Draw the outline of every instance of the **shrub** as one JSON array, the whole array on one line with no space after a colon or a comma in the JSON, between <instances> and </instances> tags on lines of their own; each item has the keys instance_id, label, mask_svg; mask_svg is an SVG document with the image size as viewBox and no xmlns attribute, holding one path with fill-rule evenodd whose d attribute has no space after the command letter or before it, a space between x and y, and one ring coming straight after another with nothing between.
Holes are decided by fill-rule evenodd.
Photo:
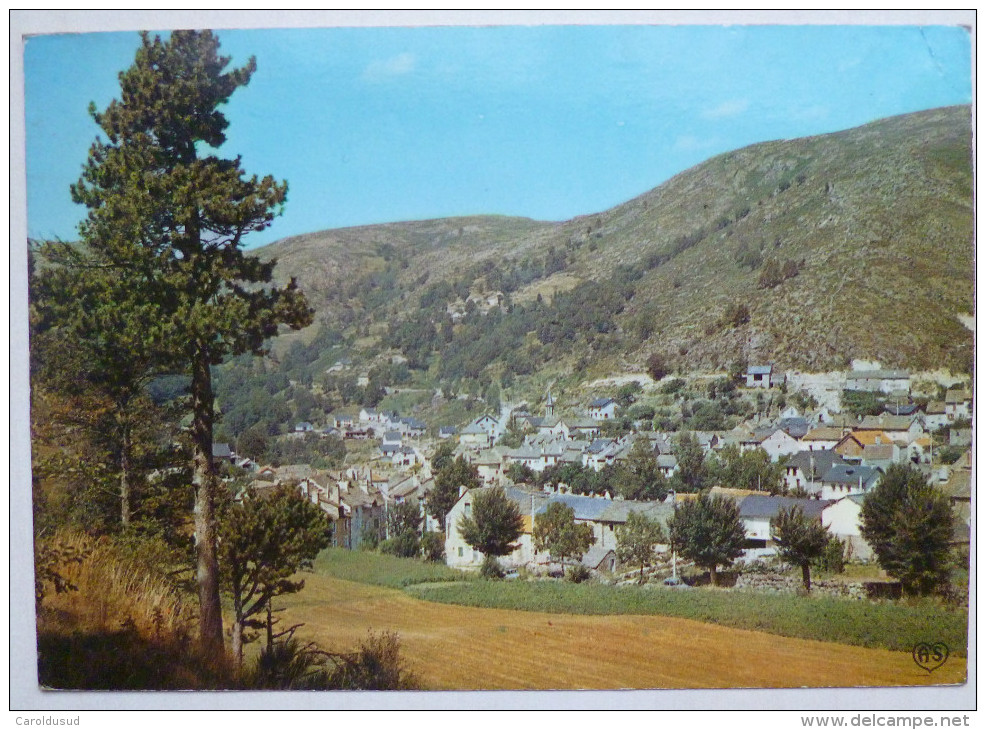
<instances>
[{"instance_id":1,"label":"shrub","mask_svg":"<svg viewBox=\"0 0 986 730\"><path fill-rule=\"evenodd\" d=\"M420 541L420 546L423 558L427 561L432 562L442 562L445 556L444 535L439 532L428 531L424 533Z\"/></svg>"},{"instance_id":2,"label":"shrub","mask_svg":"<svg viewBox=\"0 0 986 730\"><path fill-rule=\"evenodd\" d=\"M505 572L495 557L491 555L485 555L480 571L480 575L485 579L490 580L501 580L505 577Z\"/></svg>"},{"instance_id":3,"label":"shrub","mask_svg":"<svg viewBox=\"0 0 986 730\"><path fill-rule=\"evenodd\" d=\"M347 690L410 690L419 688L419 681L412 671L410 671L401 655L399 636L395 633L385 632L379 635L370 634L354 654L333 656L337 668L329 677L329 688Z\"/></svg>"},{"instance_id":4,"label":"shrub","mask_svg":"<svg viewBox=\"0 0 986 730\"><path fill-rule=\"evenodd\" d=\"M813 562L818 570L828 573L840 573L844 572L846 560L846 546L837 537L831 536L824 548L822 554Z\"/></svg>"},{"instance_id":5,"label":"shrub","mask_svg":"<svg viewBox=\"0 0 986 730\"><path fill-rule=\"evenodd\" d=\"M592 576L591 570L585 565L580 563L573 566L569 569L566 575L567 580L573 583L581 583L590 580Z\"/></svg>"},{"instance_id":6,"label":"shrub","mask_svg":"<svg viewBox=\"0 0 986 730\"><path fill-rule=\"evenodd\" d=\"M663 384L660 390L661 393L667 395L674 395L681 391L686 386L686 381L680 378L675 378Z\"/></svg>"},{"instance_id":7,"label":"shrub","mask_svg":"<svg viewBox=\"0 0 986 730\"><path fill-rule=\"evenodd\" d=\"M949 465L954 464L963 454L968 447L946 446L941 449L938 453L939 460L942 464Z\"/></svg>"},{"instance_id":8,"label":"shrub","mask_svg":"<svg viewBox=\"0 0 986 730\"><path fill-rule=\"evenodd\" d=\"M748 307L742 303L734 303L727 306L722 318L722 325L735 328L747 323L750 321L750 313Z\"/></svg>"},{"instance_id":9,"label":"shrub","mask_svg":"<svg viewBox=\"0 0 986 730\"><path fill-rule=\"evenodd\" d=\"M374 528L369 525L365 525L362 530L361 534L360 549L365 550L376 550L380 544L380 540L379 529Z\"/></svg>"},{"instance_id":10,"label":"shrub","mask_svg":"<svg viewBox=\"0 0 986 730\"><path fill-rule=\"evenodd\" d=\"M668 373L668 367L664 356L659 353L653 353L648 358L646 365L647 371L655 381L663 379Z\"/></svg>"},{"instance_id":11,"label":"shrub","mask_svg":"<svg viewBox=\"0 0 986 730\"><path fill-rule=\"evenodd\" d=\"M405 531L394 537L385 540L380 543L379 548L382 553L399 557L416 557L420 549L420 540L415 532Z\"/></svg>"},{"instance_id":12,"label":"shrub","mask_svg":"<svg viewBox=\"0 0 986 730\"><path fill-rule=\"evenodd\" d=\"M253 672L245 677L243 683L246 688L286 690L410 690L419 688L418 678L407 667L401 655L400 641L397 633L385 632L378 635L370 633L354 653L329 653L313 642L304 645L294 636L275 644L271 650L263 649Z\"/></svg>"}]
</instances>

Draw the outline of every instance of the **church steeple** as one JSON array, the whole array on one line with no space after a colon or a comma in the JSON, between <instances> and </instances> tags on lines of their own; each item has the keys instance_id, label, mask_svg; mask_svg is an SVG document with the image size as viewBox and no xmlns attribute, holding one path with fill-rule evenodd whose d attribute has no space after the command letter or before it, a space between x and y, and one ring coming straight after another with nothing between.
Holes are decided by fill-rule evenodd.
<instances>
[{"instance_id":1,"label":"church steeple","mask_svg":"<svg viewBox=\"0 0 986 730\"><path fill-rule=\"evenodd\" d=\"M554 400L549 389L547 392L547 395L545 403L545 417L549 418L553 417L554 413Z\"/></svg>"}]
</instances>

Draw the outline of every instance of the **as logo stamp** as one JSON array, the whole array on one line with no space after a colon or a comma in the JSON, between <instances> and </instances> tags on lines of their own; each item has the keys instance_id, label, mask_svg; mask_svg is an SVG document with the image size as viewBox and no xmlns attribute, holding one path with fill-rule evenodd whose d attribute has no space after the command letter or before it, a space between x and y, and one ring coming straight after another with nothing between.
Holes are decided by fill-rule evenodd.
<instances>
[{"instance_id":1,"label":"as logo stamp","mask_svg":"<svg viewBox=\"0 0 986 730\"><path fill-rule=\"evenodd\" d=\"M916 664L930 673L943 665L946 661L949 655L949 649L944 643L940 642L932 644L922 642L915 645L912 651L912 656Z\"/></svg>"}]
</instances>

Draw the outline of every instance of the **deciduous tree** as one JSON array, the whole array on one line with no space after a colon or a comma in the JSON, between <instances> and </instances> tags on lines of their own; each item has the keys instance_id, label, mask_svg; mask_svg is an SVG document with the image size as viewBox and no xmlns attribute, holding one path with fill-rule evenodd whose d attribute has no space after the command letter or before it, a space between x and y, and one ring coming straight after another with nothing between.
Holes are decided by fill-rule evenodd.
<instances>
[{"instance_id":1,"label":"deciduous tree","mask_svg":"<svg viewBox=\"0 0 986 730\"><path fill-rule=\"evenodd\" d=\"M477 468L466 461L464 457L460 455L440 469L435 475L433 488L427 498L427 507L429 512L440 525L444 526L446 517L459 498L460 488L473 489L481 486Z\"/></svg>"},{"instance_id":2,"label":"deciduous tree","mask_svg":"<svg viewBox=\"0 0 986 730\"><path fill-rule=\"evenodd\" d=\"M939 490L927 481L920 471L908 465L891 465L878 485L868 495L863 504L861 534L872 547L882 568L890 575L901 581L903 592L909 595L928 594L947 585L950 565L949 542L952 536L954 518L948 498Z\"/></svg>"},{"instance_id":3,"label":"deciduous tree","mask_svg":"<svg viewBox=\"0 0 986 730\"><path fill-rule=\"evenodd\" d=\"M705 463L705 455L702 447L691 433L683 432L675 439L672 449L678 463L678 468L672 478L677 491L686 492L697 492L705 487L708 476L708 470Z\"/></svg>"},{"instance_id":4,"label":"deciduous tree","mask_svg":"<svg viewBox=\"0 0 986 730\"><path fill-rule=\"evenodd\" d=\"M654 547L665 540L665 535L662 526L642 513L633 511L629 513L627 520L624 524L617 527L617 556L621 563L639 566L640 572L638 583L642 584L645 567L652 565L656 557Z\"/></svg>"},{"instance_id":5,"label":"deciduous tree","mask_svg":"<svg viewBox=\"0 0 986 730\"><path fill-rule=\"evenodd\" d=\"M659 469L655 455L647 438L638 438L624 461L619 463L616 468L616 482L620 495L629 500L650 500L663 501L669 492L667 480Z\"/></svg>"},{"instance_id":6,"label":"deciduous tree","mask_svg":"<svg viewBox=\"0 0 986 730\"><path fill-rule=\"evenodd\" d=\"M818 519L814 519L806 515L800 507L793 507L789 509L781 509L776 517L771 519L771 528L780 556L785 562L801 568L803 584L806 591L811 591L811 580L810 569L811 563L821 557L825 550L831 536L829 532Z\"/></svg>"},{"instance_id":7,"label":"deciduous tree","mask_svg":"<svg viewBox=\"0 0 986 730\"><path fill-rule=\"evenodd\" d=\"M399 557L414 557L418 555L421 543L419 531L422 518L417 501L406 501L389 507L387 517L387 538L380 546L382 552L395 555Z\"/></svg>"},{"instance_id":8,"label":"deciduous tree","mask_svg":"<svg viewBox=\"0 0 986 730\"><path fill-rule=\"evenodd\" d=\"M489 558L495 558L510 554L517 547L514 543L523 533L523 519L518 505L507 497L503 489L496 487L476 491L472 497L471 514L462 517L457 526L460 534L465 542Z\"/></svg>"},{"instance_id":9,"label":"deciduous tree","mask_svg":"<svg viewBox=\"0 0 986 730\"><path fill-rule=\"evenodd\" d=\"M592 528L590 524L576 522L574 508L559 502L551 502L544 511L535 517L533 531L534 543L536 550L549 552L551 558L563 564L569 559L579 559L595 542Z\"/></svg>"},{"instance_id":10,"label":"deciduous tree","mask_svg":"<svg viewBox=\"0 0 986 730\"><path fill-rule=\"evenodd\" d=\"M745 533L739 517L739 507L734 501L725 496L702 493L695 499L680 503L669 523L671 541L679 551L698 566L709 570L712 584L718 585L718 566L730 566L732 561L741 555L745 539Z\"/></svg>"},{"instance_id":11,"label":"deciduous tree","mask_svg":"<svg viewBox=\"0 0 986 730\"><path fill-rule=\"evenodd\" d=\"M773 494L779 494L785 491L783 479L784 470L782 465L771 461L770 457L764 449L758 448L742 452L736 445L728 445L719 452L715 473L715 478L721 486L732 488L767 491Z\"/></svg>"}]
</instances>

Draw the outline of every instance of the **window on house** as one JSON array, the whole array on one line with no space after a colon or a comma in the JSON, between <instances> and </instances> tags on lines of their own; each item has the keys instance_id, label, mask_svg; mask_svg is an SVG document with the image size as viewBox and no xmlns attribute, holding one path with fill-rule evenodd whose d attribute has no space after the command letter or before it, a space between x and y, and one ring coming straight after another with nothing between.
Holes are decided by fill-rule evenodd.
<instances>
[{"instance_id":1,"label":"window on house","mask_svg":"<svg viewBox=\"0 0 986 730\"><path fill-rule=\"evenodd\" d=\"M471 513L471 504L467 502L464 506L464 512L468 517Z\"/></svg>"},{"instance_id":2,"label":"window on house","mask_svg":"<svg viewBox=\"0 0 986 730\"><path fill-rule=\"evenodd\" d=\"M461 547L458 547L458 557L463 557L463 547L459 546Z\"/></svg>"}]
</instances>

